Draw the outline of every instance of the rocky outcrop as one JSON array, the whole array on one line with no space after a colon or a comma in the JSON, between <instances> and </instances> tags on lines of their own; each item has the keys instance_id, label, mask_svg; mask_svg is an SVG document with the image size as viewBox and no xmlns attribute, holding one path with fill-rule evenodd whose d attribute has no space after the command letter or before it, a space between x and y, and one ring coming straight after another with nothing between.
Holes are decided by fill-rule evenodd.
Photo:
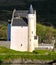
<instances>
[{"instance_id":1,"label":"rocky outcrop","mask_svg":"<svg viewBox=\"0 0 56 65\"><path fill-rule=\"evenodd\" d=\"M19 59L7 60L2 61L2 63L8 63L17 64L21 64L19 63L24 64L22 63L29 64L39 64L37 63L43 64L47 64L53 61L51 60L41 60L33 59L35 60L27 59L26 59L22 58L24 59Z\"/></svg>"}]
</instances>

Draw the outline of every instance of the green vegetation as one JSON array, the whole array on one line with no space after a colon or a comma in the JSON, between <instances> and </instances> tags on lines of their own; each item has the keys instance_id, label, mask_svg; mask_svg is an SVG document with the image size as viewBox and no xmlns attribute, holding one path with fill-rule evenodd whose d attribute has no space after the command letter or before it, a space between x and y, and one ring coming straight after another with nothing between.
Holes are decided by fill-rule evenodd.
<instances>
[{"instance_id":1,"label":"green vegetation","mask_svg":"<svg viewBox=\"0 0 56 65\"><path fill-rule=\"evenodd\" d=\"M53 43L53 40L56 40L56 29L55 29L52 27L45 26L40 24L37 24L37 32L36 32L39 37L39 43L43 42L46 43Z\"/></svg>"},{"instance_id":2,"label":"green vegetation","mask_svg":"<svg viewBox=\"0 0 56 65\"><path fill-rule=\"evenodd\" d=\"M46 60L56 60L56 52L48 50L35 50L35 52L34 51L32 52L21 52L8 49L4 47L0 47L0 61L7 60L19 59L19 58L23 59L21 58L28 59L32 59L33 61L33 59ZM38 53L35 53L36 51Z\"/></svg>"},{"instance_id":3,"label":"green vegetation","mask_svg":"<svg viewBox=\"0 0 56 65\"><path fill-rule=\"evenodd\" d=\"M6 40L7 38L7 25L5 25L1 24L0 27L0 40L3 40L1 39Z\"/></svg>"}]
</instances>

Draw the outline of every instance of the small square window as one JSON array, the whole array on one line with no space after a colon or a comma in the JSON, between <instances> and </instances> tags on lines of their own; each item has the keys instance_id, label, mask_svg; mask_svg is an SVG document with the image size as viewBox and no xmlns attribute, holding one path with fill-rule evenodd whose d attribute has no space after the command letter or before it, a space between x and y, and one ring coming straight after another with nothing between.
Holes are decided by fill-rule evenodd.
<instances>
[{"instance_id":1,"label":"small square window","mask_svg":"<svg viewBox=\"0 0 56 65\"><path fill-rule=\"evenodd\" d=\"M34 39L37 39L37 36L34 36Z\"/></svg>"},{"instance_id":2,"label":"small square window","mask_svg":"<svg viewBox=\"0 0 56 65\"><path fill-rule=\"evenodd\" d=\"M22 47L22 44L21 45Z\"/></svg>"},{"instance_id":3,"label":"small square window","mask_svg":"<svg viewBox=\"0 0 56 65\"><path fill-rule=\"evenodd\" d=\"M33 35L33 30L32 33Z\"/></svg>"}]
</instances>

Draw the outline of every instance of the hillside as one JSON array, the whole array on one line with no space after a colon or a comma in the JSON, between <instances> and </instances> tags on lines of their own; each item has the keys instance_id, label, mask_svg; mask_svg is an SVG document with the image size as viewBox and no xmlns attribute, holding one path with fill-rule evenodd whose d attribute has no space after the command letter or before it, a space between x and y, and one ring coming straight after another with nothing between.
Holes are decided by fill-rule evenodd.
<instances>
[{"instance_id":1,"label":"hillside","mask_svg":"<svg viewBox=\"0 0 56 65\"><path fill-rule=\"evenodd\" d=\"M11 11L13 11L14 8L21 10L21 9L29 9L29 5L32 4L34 9L36 9L37 12L37 20L39 23L42 23L45 22L46 24L49 24L50 23L50 25L53 25L54 27L56 27L56 0L0 0L0 11L3 10L3 12L2 13L0 13L1 14L0 16L3 19L7 20L11 18L11 14L9 14L7 13L7 14L4 14L5 13L4 10L7 10L7 12L10 11L10 13L11 13ZM1 16L3 14L3 16ZM4 12L4 13L3 12ZM1 20L1 19L0 20Z\"/></svg>"}]
</instances>

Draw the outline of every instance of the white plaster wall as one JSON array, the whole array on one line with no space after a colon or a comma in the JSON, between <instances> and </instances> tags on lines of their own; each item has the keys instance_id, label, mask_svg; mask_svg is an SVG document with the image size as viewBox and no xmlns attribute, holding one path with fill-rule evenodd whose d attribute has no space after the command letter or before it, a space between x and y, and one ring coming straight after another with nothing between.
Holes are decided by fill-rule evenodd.
<instances>
[{"instance_id":1,"label":"white plaster wall","mask_svg":"<svg viewBox=\"0 0 56 65\"><path fill-rule=\"evenodd\" d=\"M11 26L11 42L10 49L11 49L19 51L27 51L28 49L28 27L27 26L23 27L25 26L21 27L23 26ZM21 45L22 43L22 47Z\"/></svg>"}]
</instances>

